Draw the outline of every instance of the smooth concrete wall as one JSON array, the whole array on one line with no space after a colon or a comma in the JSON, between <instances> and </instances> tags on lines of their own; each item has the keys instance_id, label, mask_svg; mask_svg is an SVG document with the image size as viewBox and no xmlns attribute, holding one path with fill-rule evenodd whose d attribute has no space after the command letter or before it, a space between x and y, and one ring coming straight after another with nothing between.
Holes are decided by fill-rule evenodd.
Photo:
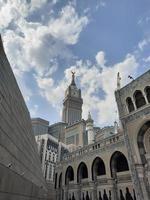
<instances>
[{"instance_id":1,"label":"smooth concrete wall","mask_svg":"<svg viewBox=\"0 0 150 200\"><path fill-rule=\"evenodd\" d=\"M37 186L33 183L27 179L26 180L25 175L21 175L16 173L16 172L1 164L0 165L0 200L5 200L3 199L12 200L39 200L45 200L47 196L47 193L41 188Z\"/></svg>"},{"instance_id":2,"label":"smooth concrete wall","mask_svg":"<svg viewBox=\"0 0 150 200\"><path fill-rule=\"evenodd\" d=\"M30 200L35 198L29 197L33 195L37 199L42 195L41 197L45 198L45 194L47 191L47 187L44 178L42 174L41 165L34 136L32 130L30 115L23 98L11 68L4 51L2 41L0 36L0 200L11 200L16 199L23 200L21 199ZM9 169L8 165L11 165ZM17 197L19 193L20 197ZM14 198L14 194L16 193Z\"/></svg>"}]
</instances>

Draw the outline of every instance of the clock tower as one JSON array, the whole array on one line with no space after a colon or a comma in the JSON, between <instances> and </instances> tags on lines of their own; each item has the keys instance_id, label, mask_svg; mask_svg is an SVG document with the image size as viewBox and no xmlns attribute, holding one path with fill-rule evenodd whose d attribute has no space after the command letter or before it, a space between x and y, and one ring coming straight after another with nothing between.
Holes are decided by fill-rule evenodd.
<instances>
[{"instance_id":1,"label":"clock tower","mask_svg":"<svg viewBox=\"0 0 150 200\"><path fill-rule=\"evenodd\" d=\"M63 102L63 106L62 121L68 123L68 124L72 124L77 121L80 121L82 117L82 107L83 101L81 97L81 90L77 88L75 81L75 72L72 72L72 79L71 83L65 92L65 97Z\"/></svg>"}]
</instances>

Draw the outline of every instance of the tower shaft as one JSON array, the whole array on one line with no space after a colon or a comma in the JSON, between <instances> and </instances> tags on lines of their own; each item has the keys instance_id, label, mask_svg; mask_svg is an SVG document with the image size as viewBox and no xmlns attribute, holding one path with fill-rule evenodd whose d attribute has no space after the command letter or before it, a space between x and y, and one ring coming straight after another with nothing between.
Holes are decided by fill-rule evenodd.
<instances>
[{"instance_id":1,"label":"tower shaft","mask_svg":"<svg viewBox=\"0 0 150 200\"><path fill-rule=\"evenodd\" d=\"M82 107L83 101L81 97L81 90L77 88L75 81L75 72L72 72L72 79L71 83L67 89L65 93L65 98L63 102L63 106L62 121L69 124L75 123L76 121L80 121L82 118Z\"/></svg>"}]
</instances>

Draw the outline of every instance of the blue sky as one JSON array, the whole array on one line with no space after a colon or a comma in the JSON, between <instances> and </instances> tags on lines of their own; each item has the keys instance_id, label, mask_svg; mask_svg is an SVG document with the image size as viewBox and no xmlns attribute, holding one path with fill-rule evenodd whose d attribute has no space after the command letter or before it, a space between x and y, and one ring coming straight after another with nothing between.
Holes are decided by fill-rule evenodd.
<instances>
[{"instance_id":1,"label":"blue sky","mask_svg":"<svg viewBox=\"0 0 150 200\"><path fill-rule=\"evenodd\" d=\"M88 111L91 111L93 117L96 125L104 126L113 124L116 119L116 105L114 96L114 92L116 88L116 77L118 70L121 75L121 82L122 86L129 82L128 75L136 77L148 70L150 65L150 0L144 0L79 0L15 0L0 0L0 31L3 38L5 50L32 117L41 117L53 123L61 120L62 103L64 96L64 92L70 82L71 76L71 70L76 70L76 80L77 84L82 90L83 99L84 103L83 108L83 118L86 119Z\"/></svg>"}]
</instances>

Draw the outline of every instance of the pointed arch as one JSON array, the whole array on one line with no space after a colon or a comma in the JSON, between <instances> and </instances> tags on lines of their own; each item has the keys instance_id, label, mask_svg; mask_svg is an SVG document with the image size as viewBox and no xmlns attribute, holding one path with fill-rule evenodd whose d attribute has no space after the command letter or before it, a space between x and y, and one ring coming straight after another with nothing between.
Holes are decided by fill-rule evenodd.
<instances>
[{"instance_id":1,"label":"pointed arch","mask_svg":"<svg viewBox=\"0 0 150 200\"><path fill-rule=\"evenodd\" d=\"M127 97L126 100L127 105L129 113L130 112L131 112L135 110L134 105L132 101L131 97Z\"/></svg>"},{"instance_id":2,"label":"pointed arch","mask_svg":"<svg viewBox=\"0 0 150 200\"><path fill-rule=\"evenodd\" d=\"M139 108L145 105L146 103L145 99L141 91L140 90L136 90L134 94L135 103L137 108Z\"/></svg>"},{"instance_id":3,"label":"pointed arch","mask_svg":"<svg viewBox=\"0 0 150 200\"><path fill-rule=\"evenodd\" d=\"M146 86L145 89L146 96L149 103L150 103L150 86Z\"/></svg>"},{"instance_id":4,"label":"pointed arch","mask_svg":"<svg viewBox=\"0 0 150 200\"><path fill-rule=\"evenodd\" d=\"M70 181L73 181L74 179L74 171L72 167L73 166L69 166L66 171L65 178L65 185L68 185Z\"/></svg>"},{"instance_id":5,"label":"pointed arch","mask_svg":"<svg viewBox=\"0 0 150 200\"><path fill-rule=\"evenodd\" d=\"M59 188L63 187L62 186L62 171L59 177Z\"/></svg>"},{"instance_id":6,"label":"pointed arch","mask_svg":"<svg viewBox=\"0 0 150 200\"><path fill-rule=\"evenodd\" d=\"M80 183L81 181L81 179L88 178L88 169L85 163L83 162L81 162L78 167L77 172L77 182Z\"/></svg>"},{"instance_id":7,"label":"pointed arch","mask_svg":"<svg viewBox=\"0 0 150 200\"><path fill-rule=\"evenodd\" d=\"M114 179L117 175L117 171L118 172L128 171L129 169L128 163L127 159L124 154L119 151L117 151L113 153L111 157L110 162L111 175Z\"/></svg>"},{"instance_id":8,"label":"pointed arch","mask_svg":"<svg viewBox=\"0 0 150 200\"><path fill-rule=\"evenodd\" d=\"M55 190L57 187L57 172L55 175Z\"/></svg>"},{"instance_id":9,"label":"pointed arch","mask_svg":"<svg viewBox=\"0 0 150 200\"><path fill-rule=\"evenodd\" d=\"M105 165L103 160L99 157L96 157L93 161L91 171L92 169L92 180L94 180L98 177L97 176L105 175L106 173Z\"/></svg>"},{"instance_id":10,"label":"pointed arch","mask_svg":"<svg viewBox=\"0 0 150 200\"><path fill-rule=\"evenodd\" d=\"M137 142L140 155L143 166L144 165L146 164L146 160L145 155L147 152L145 152L150 150L147 150L150 148L147 148L147 149L145 148L150 146L150 134L148 133L149 138L147 138L144 142L144 137L149 129L150 129L150 121L148 121L140 128L137 138ZM146 144L147 141L149 144Z\"/></svg>"},{"instance_id":11,"label":"pointed arch","mask_svg":"<svg viewBox=\"0 0 150 200\"><path fill-rule=\"evenodd\" d=\"M149 181L149 170L148 165L147 154L149 157L150 153L150 120L146 122L145 122L140 129L137 136L137 143L138 147L141 160L141 164L143 165L144 173L145 171L144 176L144 178L143 178L145 186L146 186L147 193L149 194L149 190L150 186L148 179Z\"/></svg>"}]
</instances>

